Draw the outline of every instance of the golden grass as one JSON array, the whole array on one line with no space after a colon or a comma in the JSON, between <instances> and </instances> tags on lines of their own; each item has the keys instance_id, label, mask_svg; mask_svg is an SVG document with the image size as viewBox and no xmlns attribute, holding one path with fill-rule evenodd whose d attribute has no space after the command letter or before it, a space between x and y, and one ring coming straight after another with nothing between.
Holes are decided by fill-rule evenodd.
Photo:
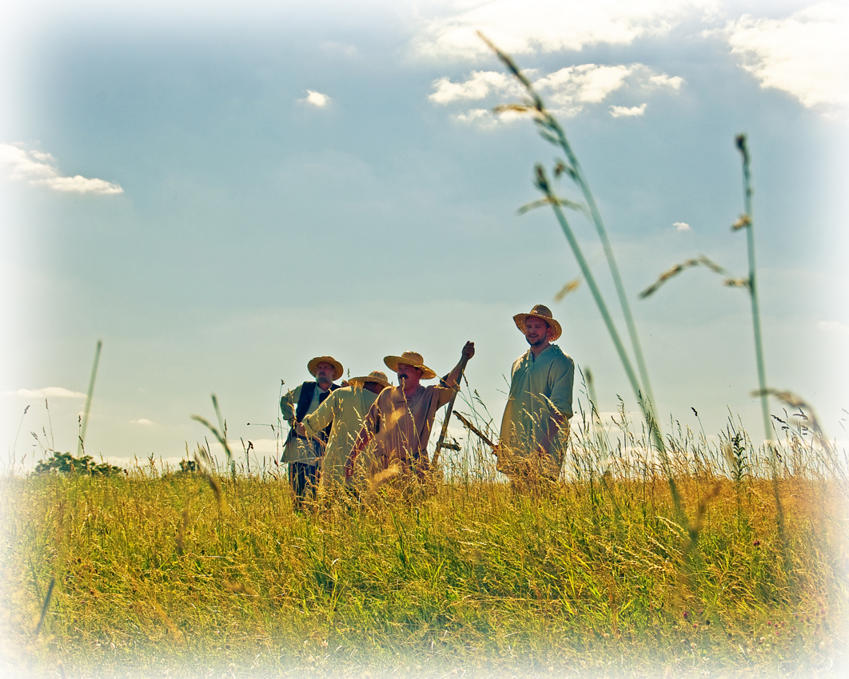
<instances>
[{"instance_id":1,"label":"golden grass","mask_svg":"<svg viewBox=\"0 0 849 679\"><path fill-rule=\"evenodd\" d=\"M707 468L676 477L692 526L676 524L667 481L650 473L643 478L598 474L522 495L506 485L469 479L399 494L393 484L373 488L364 504L343 495L301 515L294 513L287 483L269 478L217 477L220 503L206 474L132 475L128 477L44 476L5 480L6 528L5 599L10 608L9 638L29 672L91 676L195 675L200 662L209 676L231 670L236 676L325 674L344 675L465 671L468 677L495 671L642 674L715 671L756 674L816 670L843 652L834 639L846 619L846 523L840 483L788 473L778 481L786 519L786 547L776 527L772 482L748 476L737 484ZM50 578L57 582L40 633L36 629Z\"/></svg>"}]
</instances>

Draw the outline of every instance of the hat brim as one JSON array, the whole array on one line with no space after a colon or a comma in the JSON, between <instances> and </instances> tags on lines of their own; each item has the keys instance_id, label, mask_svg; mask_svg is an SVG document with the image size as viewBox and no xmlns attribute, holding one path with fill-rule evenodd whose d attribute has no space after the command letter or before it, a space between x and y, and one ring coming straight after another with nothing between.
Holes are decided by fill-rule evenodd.
<instances>
[{"instance_id":1,"label":"hat brim","mask_svg":"<svg viewBox=\"0 0 849 679\"><path fill-rule=\"evenodd\" d=\"M391 386L388 380L383 380L374 376L367 375L365 376L359 376L350 378L347 380L349 385L361 387L370 382L381 385L385 388Z\"/></svg>"},{"instance_id":2,"label":"hat brim","mask_svg":"<svg viewBox=\"0 0 849 679\"><path fill-rule=\"evenodd\" d=\"M543 321L553 330L551 338L550 336L550 341L555 341L562 335L562 329L559 323L554 319L539 314L531 313L521 313L515 315L513 318L516 325L523 334L525 333L525 322L529 317L533 317Z\"/></svg>"},{"instance_id":3,"label":"hat brim","mask_svg":"<svg viewBox=\"0 0 849 679\"><path fill-rule=\"evenodd\" d=\"M432 379L436 377L435 371L423 364L409 362L409 359L405 359L399 356L387 356L383 359L386 366L394 372L397 372L399 363L404 363L422 370L422 374L421 379Z\"/></svg>"},{"instance_id":4,"label":"hat brim","mask_svg":"<svg viewBox=\"0 0 849 679\"><path fill-rule=\"evenodd\" d=\"M310 360L307 365L308 370L311 375L315 376L318 364L323 362L332 365L334 369L333 380L339 379L343 374L343 365L331 356L319 356Z\"/></svg>"}]
</instances>

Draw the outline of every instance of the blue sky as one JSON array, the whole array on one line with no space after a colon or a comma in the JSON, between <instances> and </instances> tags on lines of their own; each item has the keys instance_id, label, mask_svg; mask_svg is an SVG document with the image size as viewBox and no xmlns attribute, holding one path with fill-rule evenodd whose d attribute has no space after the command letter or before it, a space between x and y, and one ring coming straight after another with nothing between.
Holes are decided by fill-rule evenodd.
<instances>
[{"instance_id":1,"label":"blue sky","mask_svg":"<svg viewBox=\"0 0 849 679\"><path fill-rule=\"evenodd\" d=\"M697 428L690 406L697 408L709 434L720 430L729 410L760 431L748 298L706 270L690 270L643 302L636 295L669 266L703 253L741 277L746 273L745 236L729 228L743 210L740 162L733 136L745 131L753 157L754 212L769 384L798 393L815 406L832 437L846 438L849 329L845 182L849 104L846 3L598 2L501 2L243 3L237 11L212 3L165 4L42 3L10 6L3 31L0 184L2 194L4 361L0 382L0 441L13 459L32 465L46 442L72 450L96 341L104 341L87 438L87 452L119 461L149 455L176 460L205 435L190 414L211 415L210 393L218 394L233 439L252 439L260 453L271 451L270 430L246 422L274 423L281 378L292 387L305 378L308 358L330 352L354 375L382 367L382 356L414 348L439 372L453 365L466 338L479 349L466 374L498 420L510 364L526 347L510 316L542 301L566 327L561 346L594 375L603 411L634 401L585 284L558 303L553 295L580 273L551 214L543 209L520 216L516 208L538 197L531 181L534 162L554 163L556 151L537 136L530 121L492 114L492 106L518 100L518 89L474 33L478 28L515 57L563 123L596 195L630 294L661 412ZM605 281L603 257L589 225L576 216L574 227L592 264Z\"/></svg>"}]
</instances>

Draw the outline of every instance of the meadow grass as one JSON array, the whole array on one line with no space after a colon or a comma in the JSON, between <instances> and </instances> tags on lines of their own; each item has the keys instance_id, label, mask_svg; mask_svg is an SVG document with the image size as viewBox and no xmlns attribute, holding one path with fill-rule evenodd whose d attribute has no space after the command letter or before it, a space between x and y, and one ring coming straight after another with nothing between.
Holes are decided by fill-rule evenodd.
<instances>
[{"instance_id":1,"label":"meadow grass","mask_svg":"<svg viewBox=\"0 0 849 679\"><path fill-rule=\"evenodd\" d=\"M678 523L664 470L634 452L635 437L609 438L598 448L599 432L575 433L564 481L523 494L474 470L489 464L483 458L452 471L450 483L436 482L400 497L389 487L361 502L340 498L301 514L294 512L287 482L270 476L203 473L154 473L148 468L115 477L50 474L4 480L5 547L4 586L9 641L29 674L48 676L323 676L648 675L826 673L844 658L840 640L847 614L845 477L822 472L803 443L782 448L784 465L778 483L787 518L783 540L777 528L769 459L755 460L745 438L736 438L737 454L687 432L669 441L676 481L691 523L686 529ZM50 581L56 582L42 626L37 630Z\"/></svg>"}]
</instances>

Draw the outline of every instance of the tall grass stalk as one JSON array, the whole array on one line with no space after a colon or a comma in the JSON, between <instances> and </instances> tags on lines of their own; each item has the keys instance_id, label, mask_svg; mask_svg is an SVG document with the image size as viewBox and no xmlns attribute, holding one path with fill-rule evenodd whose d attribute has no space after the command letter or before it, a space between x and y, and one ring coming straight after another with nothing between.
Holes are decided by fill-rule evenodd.
<instances>
[{"instance_id":1,"label":"tall grass stalk","mask_svg":"<svg viewBox=\"0 0 849 679\"><path fill-rule=\"evenodd\" d=\"M744 228L747 233L747 242L748 276L744 278L731 278L725 269L703 255L689 259L673 266L660 274L657 280L646 288L639 295L642 299L652 295L665 283L688 269L699 266L703 266L724 277L724 284L729 287L744 288L748 290L750 298L755 348L755 355L759 389L753 393L760 396L762 419L764 430L764 439L767 445L773 439L767 399L770 391L767 387L757 285L752 209L752 191L750 157L745 134L738 134L735 139L735 143L742 156L742 173L744 204L744 212L731 228L734 232Z\"/></svg>"},{"instance_id":2,"label":"tall grass stalk","mask_svg":"<svg viewBox=\"0 0 849 679\"><path fill-rule=\"evenodd\" d=\"M742 156L744 207L745 212L740 223L744 224L747 234L748 266L749 264L748 287L751 303L756 362L765 439L768 443L773 437L769 420L768 397L766 380L764 356L756 278L755 249L753 229L751 172L750 167L750 157L747 145L747 140L745 134L739 134L735 140L736 145Z\"/></svg>"},{"instance_id":3,"label":"tall grass stalk","mask_svg":"<svg viewBox=\"0 0 849 679\"><path fill-rule=\"evenodd\" d=\"M668 460L665 454L665 448L651 402L641 389L638 379L607 305L572 229L552 190L544 168L540 165L536 165L536 186L544 193L551 204L552 209L585 279L604 323L613 342L618 355L654 438L655 444L660 452L663 464L668 467Z\"/></svg>"},{"instance_id":4,"label":"tall grass stalk","mask_svg":"<svg viewBox=\"0 0 849 679\"><path fill-rule=\"evenodd\" d=\"M479 31L479 36L523 86L531 100L530 104L498 106L496 111L507 110L532 114L541 136L564 152L569 165L559 163L556 173L565 172L580 190L585 201L588 213L602 245L626 325L637 368L635 371L628 353L621 339L611 314L562 208L566 206L574 207L573 203L556 197L542 165L536 165L535 186L546 196L542 203L550 205L585 278L634 392L661 460L680 519L684 519L680 496L672 474L666 449L657 419L653 394L636 328L603 220L577 157L561 126L546 108L541 98L510 56L503 52Z\"/></svg>"},{"instance_id":5,"label":"tall grass stalk","mask_svg":"<svg viewBox=\"0 0 849 679\"><path fill-rule=\"evenodd\" d=\"M84 448L86 432L95 381L102 347L102 340L97 340L96 349L90 377L84 409L81 422L78 440L77 452L78 456L82 455Z\"/></svg>"},{"instance_id":6,"label":"tall grass stalk","mask_svg":"<svg viewBox=\"0 0 849 679\"><path fill-rule=\"evenodd\" d=\"M216 395L212 393L211 398L219 427L217 428L204 417L197 415L192 415L191 418L204 426L211 431L223 448L226 456L227 466L230 471L232 477L235 478L236 470L235 459L227 439L227 425L226 421L221 414Z\"/></svg>"},{"instance_id":7,"label":"tall grass stalk","mask_svg":"<svg viewBox=\"0 0 849 679\"><path fill-rule=\"evenodd\" d=\"M752 210L752 194L750 158L745 134L738 134L734 141L742 157L742 171L744 202L744 213L733 229L745 228L747 236L747 248L749 269L747 283L750 298L758 382L765 441L770 460L773 496L776 508L776 521L782 548L782 554L785 564L789 564L789 548L787 540L786 520L781 496L779 491L777 449L773 444L772 428L770 426L764 358L756 275L754 234Z\"/></svg>"},{"instance_id":8,"label":"tall grass stalk","mask_svg":"<svg viewBox=\"0 0 849 679\"><path fill-rule=\"evenodd\" d=\"M42 628L49 606L53 594L55 583L55 577L50 579L50 583L42 605L41 613L35 631L35 636L38 636Z\"/></svg>"},{"instance_id":9,"label":"tall grass stalk","mask_svg":"<svg viewBox=\"0 0 849 679\"><path fill-rule=\"evenodd\" d=\"M539 123L556 135L556 144L565 152L570 168L568 173L580 190L587 206L591 219L603 248L632 346L645 399L651 412L655 414L654 398L639 338L610 241L601 215L577 157L557 120L546 111L545 122ZM552 208L557 205L552 202Z\"/></svg>"}]
</instances>

